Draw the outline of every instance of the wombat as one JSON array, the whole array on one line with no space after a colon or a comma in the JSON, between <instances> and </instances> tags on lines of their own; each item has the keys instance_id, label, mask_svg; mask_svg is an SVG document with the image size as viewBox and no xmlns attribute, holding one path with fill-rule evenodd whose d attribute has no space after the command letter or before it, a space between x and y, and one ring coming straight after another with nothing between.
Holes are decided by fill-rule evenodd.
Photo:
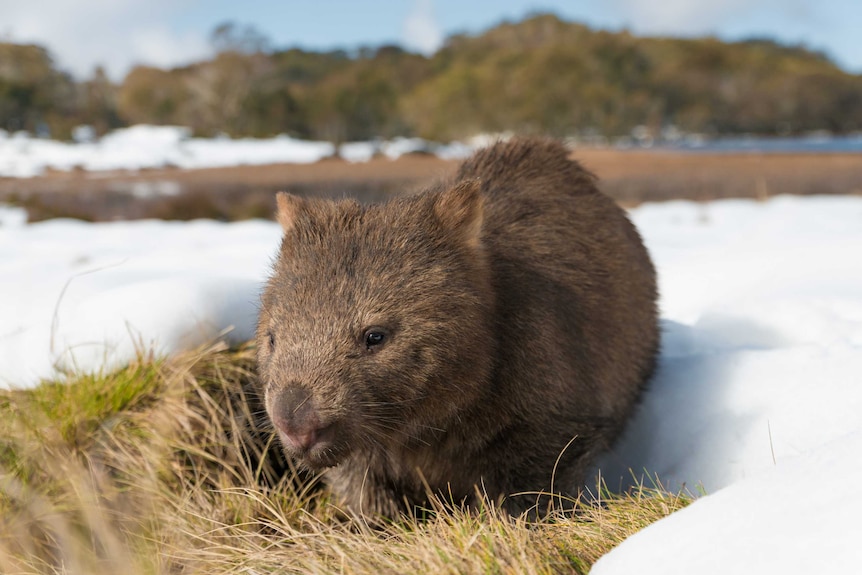
<instances>
[{"instance_id":1,"label":"wombat","mask_svg":"<svg viewBox=\"0 0 862 575\"><path fill-rule=\"evenodd\" d=\"M280 251L262 297L257 337L259 369L266 409L288 456L311 470L325 470L324 481L345 507L357 515L392 517L428 505L431 493L457 505L476 505L487 497L512 514L535 510L540 494L578 494L588 463L619 436L653 370L659 341L655 271L640 237L621 209L597 189L595 177L572 160L562 144L545 139L517 139L481 150L463 163L454 180L418 194L376 205L307 199L279 192L277 218L284 230Z\"/></svg>"}]
</instances>

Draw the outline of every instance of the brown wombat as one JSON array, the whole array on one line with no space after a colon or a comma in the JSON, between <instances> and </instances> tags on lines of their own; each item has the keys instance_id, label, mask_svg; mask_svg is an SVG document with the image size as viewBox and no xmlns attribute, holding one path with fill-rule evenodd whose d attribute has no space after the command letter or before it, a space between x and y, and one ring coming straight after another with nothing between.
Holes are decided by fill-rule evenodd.
<instances>
[{"instance_id":1,"label":"brown wombat","mask_svg":"<svg viewBox=\"0 0 862 575\"><path fill-rule=\"evenodd\" d=\"M313 470L327 469L323 480L354 514L391 516L427 504L429 492L457 504L474 504L481 492L514 514L536 506L538 493L577 493L592 457L610 445L620 433L652 371L659 341L654 268L637 232L619 207L596 189L595 178L567 156L565 148L553 140L519 139L481 150L463 164L454 181L426 192L377 205L304 199L280 192L277 217L285 232L273 274L263 292L258 331L259 368L267 411L289 456Z\"/></svg>"}]
</instances>

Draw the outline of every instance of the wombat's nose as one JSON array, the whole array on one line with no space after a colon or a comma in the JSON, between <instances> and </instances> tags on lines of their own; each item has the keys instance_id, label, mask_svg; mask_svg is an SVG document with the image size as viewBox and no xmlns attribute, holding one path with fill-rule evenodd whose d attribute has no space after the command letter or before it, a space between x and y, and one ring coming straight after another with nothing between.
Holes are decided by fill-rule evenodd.
<instances>
[{"instance_id":1,"label":"wombat's nose","mask_svg":"<svg viewBox=\"0 0 862 575\"><path fill-rule=\"evenodd\" d=\"M317 429L311 429L307 431L297 431L293 433L283 430L287 440L300 450L307 451L317 443L318 439L318 433Z\"/></svg>"},{"instance_id":2,"label":"wombat's nose","mask_svg":"<svg viewBox=\"0 0 862 575\"><path fill-rule=\"evenodd\" d=\"M325 426L321 423L320 417L315 407L310 393L306 390L296 387L292 387L281 390L271 403L271 416L273 423L287 441L295 448L301 451L308 451L320 441L322 431Z\"/></svg>"}]
</instances>

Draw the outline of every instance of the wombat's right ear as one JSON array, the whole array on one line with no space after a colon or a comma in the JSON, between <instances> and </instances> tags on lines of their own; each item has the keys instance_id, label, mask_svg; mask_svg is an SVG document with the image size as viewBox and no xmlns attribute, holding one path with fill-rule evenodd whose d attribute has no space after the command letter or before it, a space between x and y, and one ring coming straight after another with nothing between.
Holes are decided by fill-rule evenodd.
<instances>
[{"instance_id":1,"label":"wombat's right ear","mask_svg":"<svg viewBox=\"0 0 862 575\"><path fill-rule=\"evenodd\" d=\"M276 197L277 203L277 220L280 224L285 232L291 231L294 227L299 215L305 206L305 200L295 195L285 192L278 192Z\"/></svg>"},{"instance_id":2,"label":"wombat's right ear","mask_svg":"<svg viewBox=\"0 0 862 575\"><path fill-rule=\"evenodd\" d=\"M477 180L468 180L459 183L453 187L441 193L437 198L434 205L435 214L442 223L453 232L461 236L467 244L476 247L480 242L483 219L483 198L481 192L481 182Z\"/></svg>"}]
</instances>

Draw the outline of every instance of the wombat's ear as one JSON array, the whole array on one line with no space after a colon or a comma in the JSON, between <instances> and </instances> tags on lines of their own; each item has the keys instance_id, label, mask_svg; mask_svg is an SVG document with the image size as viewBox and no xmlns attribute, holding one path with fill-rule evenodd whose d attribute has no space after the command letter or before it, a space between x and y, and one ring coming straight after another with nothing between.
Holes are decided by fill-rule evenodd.
<instances>
[{"instance_id":1,"label":"wombat's ear","mask_svg":"<svg viewBox=\"0 0 862 575\"><path fill-rule=\"evenodd\" d=\"M434 212L442 224L453 232L459 235L471 246L478 246L480 241L483 218L483 198L481 194L481 184L479 180L468 180L459 183L440 194L436 199L434 206Z\"/></svg>"},{"instance_id":2,"label":"wombat's ear","mask_svg":"<svg viewBox=\"0 0 862 575\"><path fill-rule=\"evenodd\" d=\"M278 192L276 197L277 201L277 220L280 224L285 232L291 231L295 226L298 216L305 206L305 200L295 195L285 192Z\"/></svg>"}]
</instances>

